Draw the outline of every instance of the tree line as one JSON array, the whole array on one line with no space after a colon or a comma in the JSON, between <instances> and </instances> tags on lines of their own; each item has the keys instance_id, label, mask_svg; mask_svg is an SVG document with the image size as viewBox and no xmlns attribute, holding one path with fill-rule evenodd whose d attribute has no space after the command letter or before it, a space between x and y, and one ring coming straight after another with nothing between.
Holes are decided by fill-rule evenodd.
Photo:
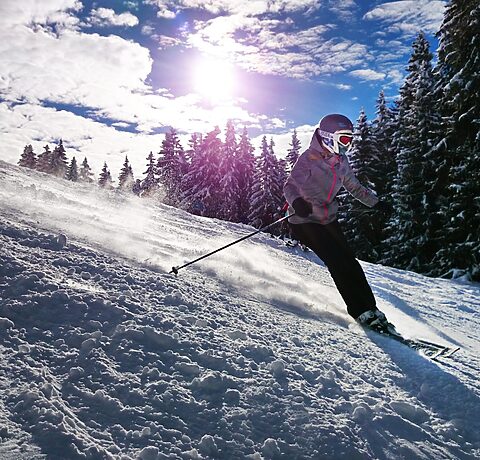
<instances>
[{"instance_id":1,"label":"tree line","mask_svg":"<svg viewBox=\"0 0 480 460\"><path fill-rule=\"evenodd\" d=\"M217 127L207 134L193 133L189 139L187 150L182 146L176 130L172 128L166 133L158 153L150 152L146 159L146 168L141 177L136 179L127 155L120 171L116 186L106 161L96 181L86 156L79 167L74 156L69 162L61 139L53 151L46 145L43 152L37 156L30 144L26 145L18 163L21 166L33 169L75 182L96 182L102 188L116 188L144 197L156 199L166 204L184 209L194 214L262 227L272 222L284 204L282 188L289 170L299 156L301 147L296 130L293 131L290 147L286 153L286 159L279 159L274 151L274 143L272 139L268 142L265 135L262 140L259 155L255 156L251 140L246 129L238 137L233 121L227 121L224 142L219 137L221 130Z\"/></svg>"},{"instance_id":2,"label":"tree line","mask_svg":"<svg viewBox=\"0 0 480 460\"><path fill-rule=\"evenodd\" d=\"M414 40L405 78L399 96L392 105L386 104L383 92L378 96L375 119L369 124L363 110L358 118L354 135L354 143L350 158L353 168L362 182L375 190L379 196L391 198L395 211L390 217L370 216L359 204L344 196L341 218L360 258L433 276L460 277L480 281L480 33L480 3L476 0L451 0L446 8L443 22L437 34L439 44L435 66L426 36L421 31Z\"/></svg>"},{"instance_id":3,"label":"tree line","mask_svg":"<svg viewBox=\"0 0 480 460\"><path fill-rule=\"evenodd\" d=\"M452 0L447 6L443 23L438 33L439 45L435 67L429 43L422 31L413 42L406 76L397 99L388 105L383 90L378 95L375 118L370 122L362 108L355 126L353 147L349 154L350 164L361 182L375 191L377 195L392 202L394 210L391 216L376 215L345 193L340 196L341 204L339 218L359 258L433 276L455 277L464 276L480 281L480 119L480 36L477 32L480 21L480 6L477 1ZM254 225L257 229L272 222L284 204L282 189L288 173L300 154L301 146L294 129L285 159L278 159L273 140L263 137L258 155L254 155L254 149L246 129L238 136L232 121L227 121L224 142L219 137L219 127L206 134L193 133L185 150L174 128L167 132L157 155L149 153L142 179L135 179L127 156L118 179L118 187L144 197L152 197L195 214ZM68 164L61 140L52 152L48 147L36 158L30 145L26 146L19 164L74 181L94 181L86 157L79 169L74 158ZM113 187L113 180L105 162L97 183L102 187Z\"/></svg>"}]
</instances>

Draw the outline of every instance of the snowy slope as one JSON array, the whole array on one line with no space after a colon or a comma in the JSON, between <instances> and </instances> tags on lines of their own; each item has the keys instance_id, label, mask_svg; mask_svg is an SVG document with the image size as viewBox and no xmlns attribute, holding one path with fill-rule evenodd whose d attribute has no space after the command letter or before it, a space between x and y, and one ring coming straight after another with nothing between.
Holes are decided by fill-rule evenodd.
<instances>
[{"instance_id":1,"label":"snowy slope","mask_svg":"<svg viewBox=\"0 0 480 460\"><path fill-rule=\"evenodd\" d=\"M0 459L167 459L371 459L480 459L480 386L479 382L480 289L478 285L425 278L419 275L370 264L363 264L381 307L403 332L463 347L455 359L435 363L388 339L363 332L348 316L326 270L313 254L286 247L267 235L259 235L184 270L176 277L167 273L172 268L253 231L249 227L193 216L166 206L151 207L146 201L56 179L0 162Z\"/></svg>"}]
</instances>

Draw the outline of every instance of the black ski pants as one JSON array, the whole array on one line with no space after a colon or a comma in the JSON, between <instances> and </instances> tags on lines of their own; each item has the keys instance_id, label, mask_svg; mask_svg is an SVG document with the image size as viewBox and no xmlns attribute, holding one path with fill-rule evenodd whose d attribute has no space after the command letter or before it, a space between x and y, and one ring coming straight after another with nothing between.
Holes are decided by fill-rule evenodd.
<instances>
[{"instance_id":1,"label":"black ski pants","mask_svg":"<svg viewBox=\"0 0 480 460\"><path fill-rule=\"evenodd\" d=\"M367 281L363 270L350 247L337 220L333 222L325 225L313 223L297 224L290 224L294 237L313 251L326 265L333 279L336 286L347 306L347 311L353 318L357 318L360 314L376 306L376 302L370 286Z\"/></svg>"}]
</instances>

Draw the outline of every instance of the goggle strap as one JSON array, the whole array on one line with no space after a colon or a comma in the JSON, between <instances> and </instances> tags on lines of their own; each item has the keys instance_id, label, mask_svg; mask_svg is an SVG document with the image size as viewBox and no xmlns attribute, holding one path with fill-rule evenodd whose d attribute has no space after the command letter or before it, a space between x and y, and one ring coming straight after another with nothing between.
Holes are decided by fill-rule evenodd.
<instances>
[{"instance_id":1,"label":"goggle strap","mask_svg":"<svg viewBox=\"0 0 480 460\"><path fill-rule=\"evenodd\" d=\"M334 135L332 133L318 129L315 131L317 132L322 136L330 139L334 139Z\"/></svg>"}]
</instances>

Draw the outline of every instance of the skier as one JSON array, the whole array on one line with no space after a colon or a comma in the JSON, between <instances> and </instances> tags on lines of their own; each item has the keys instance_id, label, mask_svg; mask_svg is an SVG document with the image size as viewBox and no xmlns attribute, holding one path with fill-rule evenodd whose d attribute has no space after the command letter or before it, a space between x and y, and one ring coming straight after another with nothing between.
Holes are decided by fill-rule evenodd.
<instances>
[{"instance_id":1,"label":"skier","mask_svg":"<svg viewBox=\"0 0 480 460\"><path fill-rule=\"evenodd\" d=\"M345 116L338 114L330 114L322 118L313 135L309 148L303 152L295 164L284 186L284 195L289 205L289 214L294 214L288 219L294 238L314 251L326 265L339 291L347 306L347 312L361 324L376 330L387 332L392 326L381 311L376 306L376 301L362 269L347 241L337 220L338 203L335 198L342 186L353 196L367 206L388 214L392 209L389 203L381 200L369 189L361 185L350 167L346 155L352 144L352 122Z\"/></svg>"}]
</instances>

